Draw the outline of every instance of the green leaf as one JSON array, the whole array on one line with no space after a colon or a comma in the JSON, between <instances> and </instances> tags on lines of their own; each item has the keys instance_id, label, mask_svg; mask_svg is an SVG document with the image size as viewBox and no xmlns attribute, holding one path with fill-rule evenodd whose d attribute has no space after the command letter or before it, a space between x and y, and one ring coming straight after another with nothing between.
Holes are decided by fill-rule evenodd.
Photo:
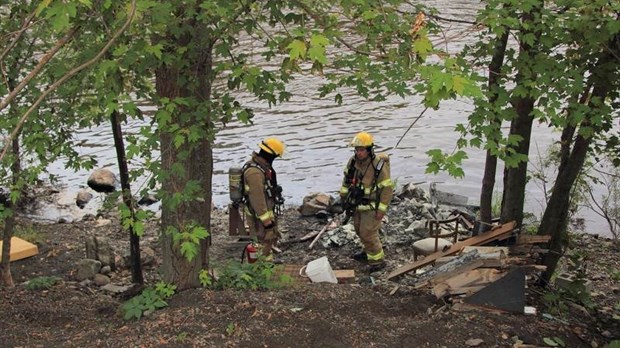
<instances>
[{"instance_id":1,"label":"green leaf","mask_svg":"<svg viewBox=\"0 0 620 348\"><path fill-rule=\"evenodd\" d=\"M454 76L452 80L452 89L457 93L462 96L464 92L464 88L467 83L467 80L460 76Z\"/></svg>"},{"instance_id":2,"label":"green leaf","mask_svg":"<svg viewBox=\"0 0 620 348\"><path fill-rule=\"evenodd\" d=\"M294 40L286 47L290 50L289 55L290 59L294 60L298 58L305 58L306 50L307 50L306 45L303 41L298 40Z\"/></svg>"},{"instance_id":3,"label":"green leaf","mask_svg":"<svg viewBox=\"0 0 620 348\"><path fill-rule=\"evenodd\" d=\"M316 61L322 64L327 64L327 59L325 53L325 48L323 47L318 46L314 47L311 47L308 51L308 56L312 61Z\"/></svg>"},{"instance_id":4,"label":"green leaf","mask_svg":"<svg viewBox=\"0 0 620 348\"><path fill-rule=\"evenodd\" d=\"M379 15L377 11L373 9L369 10L367 10L362 13L362 19L367 20L371 20L375 18Z\"/></svg>"},{"instance_id":5,"label":"green leaf","mask_svg":"<svg viewBox=\"0 0 620 348\"><path fill-rule=\"evenodd\" d=\"M417 39L414 42L413 46L414 52L418 54L422 59L426 58L429 52L431 52L433 48L431 42L426 36L422 36Z\"/></svg>"},{"instance_id":6,"label":"green leaf","mask_svg":"<svg viewBox=\"0 0 620 348\"><path fill-rule=\"evenodd\" d=\"M318 46L322 47L326 47L330 42L328 38L323 35L319 34L313 34L310 40L310 46L313 47Z\"/></svg>"},{"instance_id":7,"label":"green leaf","mask_svg":"<svg viewBox=\"0 0 620 348\"><path fill-rule=\"evenodd\" d=\"M548 337L544 337L543 339L544 343L551 347L556 347L558 346L558 342L557 344L554 339Z\"/></svg>"}]
</instances>

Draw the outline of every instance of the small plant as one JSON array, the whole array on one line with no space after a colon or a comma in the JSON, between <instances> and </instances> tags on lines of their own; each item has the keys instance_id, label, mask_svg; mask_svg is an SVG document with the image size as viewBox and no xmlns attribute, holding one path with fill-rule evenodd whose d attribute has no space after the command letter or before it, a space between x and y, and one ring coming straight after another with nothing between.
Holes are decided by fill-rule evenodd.
<instances>
[{"instance_id":1,"label":"small plant","mask_svg":"<svg viewBox=\"0 0 620 348\"><path fill-rule=\"evenodd\" d=\"M176 339L180 342L184 342L186 339L188 335L188 333L186 332L183 332L179 333L176 337Z\"/></svg>"},{"instance_id":2,"label":"small plant","mask_svg":"<svg viewBox=\"0 0 620 348\"><path fill-rule=\"evenodd\" d=\"M200 271L199 276L199 280L202 286L204 287L208 287L212 286L213 280L212 282L212 277L209 273L208 270L204 270L204 269Z\"/></svg>"},{"instance_id":3,"label":"small plant","mask_svg":"<svg viewBox=\"0 0 620 348\"><path fill-rule=\"evenodd\" d=\"M31 225L17 225L14 230L14 236L34 244L40 244L43 242L43 238L40 232Z\"/></svg>"},{"instance_id":4,"label":"small plant","mask_svg":"<svg viewBox=\"0 0 620 348\"><path fill-rule=\"evenodd\" d=\"M275 279L277 272L281 270L282 266L276 266L270 262L266 262L262 257L254 263L242 263L238 261L231 261L222 269L216 282L212 284L212 288L219 289L257 290L278 288L292 283L292 279L287 275L280 275Z\"/></svg>"},{"instance_id":5,"label":"small plant","mask_svg":"<svg viewBox=\"0 0 620 348\"><path fill-rule=\"evenodd\" d=\"M133 318L138 319L145 315L154 311L168 306L168 304L165 300L173 295L176 289L176 285L169 284L161 281L156 284L155 288L147 288L139 295L132 298L122 305L122 309L124 314L123 319L128 320Z\"/></svg>"},{"instance_id":6,"label":"small plant","mask_svg":"<svg viewBox=\"0 0 620 348\"><path fill-rule=\"evenodd\" d=\"M545 343L547 345L551 347L566 347L566 345L561 338L557 337L551 337L553 338L546 337L542 339Z\"/></svg>"},{"instance_id":7,"label":"small plant","mask_svg":"<svg viewBox=\"0 0 620 348\"><path fill-rule=\"evenodd\" d=\"M27 282L26 288L30 290L36 290L49 289L53 286L59 283L62 279L58 277L54 276L44 276L40 277L34 278Z\"/></svg>"}]
</instances>

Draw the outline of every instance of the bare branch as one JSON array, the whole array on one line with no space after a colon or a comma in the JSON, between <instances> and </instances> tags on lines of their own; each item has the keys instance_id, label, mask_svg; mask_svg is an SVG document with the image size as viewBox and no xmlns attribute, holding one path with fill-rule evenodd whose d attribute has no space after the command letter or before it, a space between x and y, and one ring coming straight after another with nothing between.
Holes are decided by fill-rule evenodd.
<instances>
[{"instance_id":1,"label":"bare branch","mask_svg":"<svg viewBox=\"0 0 620 348\"><path fill-rule=\"evenodd\" d=\"M14 90L12 90L6 98L0 102L0 110L2 110L8 106L11 102L18 94L43 68L64 45L71 40L79 28L78 26L71 29L64 37L57 41L50 51L46 54L43 57L37 65L18 85Z\"/></svg>"},{"instance_id":2,"label":"bare branch","mask_svg":"<svg viewBox=\"0 0 620 348\"><path fill-rule=\"evenodd\" d=\"M34 17L35 16L35 12L34 11L28 15L25 19L20 30L18 30L12 41L10 43L0 54L0 62L4 60L5 57L8 53L16 44L22 36L24 32L28 29L30 23Z\"/></svg>"},{"instance_id":3,"label":"bare branch","mask_svg":"<svg viewBox=\"0 0 620 348\"><path fill-rule=\"evenodd\" d=\"M129 26L133 20L136 10L136 0L132 0L131 5L131 10L125 23L93 58L68 72L46 89L26 112L22 116L15 128L8 137L7 143L12 141L17 135L28 117L40 104L48 95L69 79L81 71L98 61L107 51L118 38ZM6 145L0 155L0 161L4 160L8 147Z\"/></svg>"}]
</instances>

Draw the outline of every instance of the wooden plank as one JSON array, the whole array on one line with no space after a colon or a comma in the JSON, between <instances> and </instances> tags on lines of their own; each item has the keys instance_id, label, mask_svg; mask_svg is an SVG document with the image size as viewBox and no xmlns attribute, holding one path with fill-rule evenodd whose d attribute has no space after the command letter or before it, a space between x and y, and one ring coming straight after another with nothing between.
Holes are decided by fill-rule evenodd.
<instances>
[{"instance_id":1,"label":"wooden plank","mask_svg":"<svg viewBox=\"0 0 620 348\"><path fill-rule=\"evenodd\" d=\"M551 240L551 236L549 235L536 235L520 234L517 240L517 244L536 244L547 243Z\"/></svg>"},{"instance_id":2,"label":"wooden plank","mask_svg":"<svg viewBox=\"0 0 620 348\"><path fill-rule=\"evenodd\" d=\"M509 248L507 247L495 246L465 246L462 251L464 253L468 252L472 250L477 250L480 254L495 253L499 251L503 251L507 256L509 253Z\"/></svg>"},{"instance_id":3,"label":"wooden plank","mask_svg":"<svg viewBox=\"0 0 620 348\"><path fill-rule=\"evenodd\" d=\"M433 293L438 299L447 295L464 294L471 294L504 276L506 274L494 269L474 269L457 275L435 285L433 289Z\"/></svg>"},{"instance_id":4,"label":"wooden plank","mask_svg":"<svg viewBox=\"0 0 620 348\"><path fill-rule=\"evenodd\" d=\"M287 264L282 265L276 265L276 270L275 275L278 276L283 275L287 275L291 278L294 283L310 283L310 278L301 276L299 272L303 265ZM355 270L351 269L346 269L342 270L333 270L335 274L339 284L350 284L355 282Z\"/></svg>"},{"instance_id":5,"label":"wooden plank","mask_svg":"<svg viewBox=\"0 0 620 348\"><path fill-rule=\"evenodd\" d=\"M36 245L17 237L12 237L10 243L9 257L9 261L15 261L36 255L38 252L38 248ZM0 239L0 258L2 255L2 247L3 243Z\"/></svg>"},{"instance_id":6,"label":"wooden plank","mask_svg":"<svg viewBox=\"0 0 620 348\"><path fill-rule=\"evenodd\" d=\"M436 284L462 273L470 271L476 269L482 265L482 261L478 259L465 264L460 265L452 270L446 272L438 273L434 276L428 279L418 281L413 285L417 289L429 285Z\"/></svg>"},{"instance_id":7,"label":"wooden plank","mask_svg":"<svg viewBox=\"0 0 620 348\"><path fill-rule=\"evenodd\" d=\"M339 284L350 284L355 283L355 270L351 269L347 269L343 270L334 270L334 272Z\"/></svg>"},{"instance_id":8,"label":"wooden plank","mask_svg":"<svg viewBox=\"0 0 620 348\"><path fill-rule=\"evenodd\" d=\"M502 250L500 250L493 253L481 253L480 258L483 263L480 267L485 268L503 268L506 264L507 258L505 254ZM458 256L447 256L439 259L435 262L435 267L443 265L450 261L455 259ZM465 253L465 249L463 249L463 253Z\"/></svg>"},{"instance_id":9,"label":"wooden plank","mask_svg":"<svg viewBox=\"0 0 620 348\"><path fill-rule=\"evenodd\" d=\"M422 259L405 265L391 272L387 277L388 280L432 263L442 257L454 254L462 250L465 246L480 245L487 243L496 239L501 236L508 234L515 228L515 222L513 221L502 225L492 230L465 240L457 243L445 251L439 251L433 254L427 256Z\"/></svg>"}]
</instances>

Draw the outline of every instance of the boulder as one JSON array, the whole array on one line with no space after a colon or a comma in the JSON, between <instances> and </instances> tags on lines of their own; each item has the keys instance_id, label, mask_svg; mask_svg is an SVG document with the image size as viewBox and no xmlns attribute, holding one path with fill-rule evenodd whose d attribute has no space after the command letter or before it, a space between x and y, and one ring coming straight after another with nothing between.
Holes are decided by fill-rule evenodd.
<instances>
[{"instance_id":1,"label":"boulder","mask_svg":"<svg viewBox=\"0 0 620 348\"><path fill-rule=\"evenodd\" d=\"M100 168L93 171L87 181L88 186L97 192L102 192L109 193L115 191L118 181L114 173L109 170L104 168Z\"/></svg>"},{"instance_id":2,"label":"boulder","mask_svg":"<svg viewBox=\"0 0 620 348\"><path fill-rule=\"evenodd\" d=\"M81 209L83 209L88 202L93 198L93 194L87 190L86 189L82 189L77 193L76 200L76 205Z\"/></svg>"},{"instance_id":3,"label":"boulder","mask_svg":"<svg viewBox=\"0 0 620 348\"><path fill-rule=\"evenodd\" d=\"M330 206L334 203L334 199L330 195L323 193L312 193L304 198L302 205L298 209L302 216L314 216L318 213L322 211L330 211Z\"/></svg>"}]
</instances>

